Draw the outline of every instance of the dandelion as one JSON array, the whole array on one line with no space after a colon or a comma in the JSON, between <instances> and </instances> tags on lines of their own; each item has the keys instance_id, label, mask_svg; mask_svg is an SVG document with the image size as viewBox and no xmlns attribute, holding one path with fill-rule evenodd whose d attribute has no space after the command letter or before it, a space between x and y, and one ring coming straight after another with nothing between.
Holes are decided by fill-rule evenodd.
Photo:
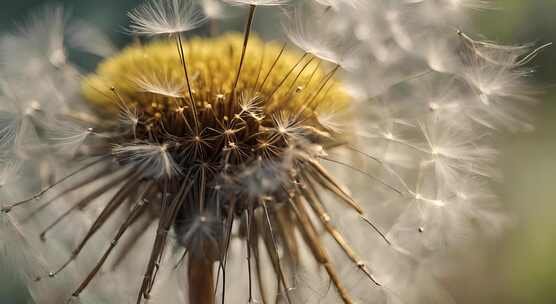
<instances>
[{"instance_id":1,"label":"dandelion","mask_svg":"<svg viewBox=\"0 0 556 304\"><path fill-rule=\"evenodd\" d=\"M466 7L483 7L483 1L405 1L399 2L317 1L284 14L285 34L301 52L284 43L264 42L252 31L255 10L260 6L281 7L292 3L279 0L225 0L227 4L249 6L243 34L228 33L186 38L185 33L202 26L205 19L191 0L151 0L129 13L131 33L148 37L117 52L100 43L88 49L84 36L101 43L106 40L90 27L76 26L69 44L63 43L63 12L45 14L54 25L51 45L60 56L14 52L34 43L44 28L30 27L24 36L7 35L0 57L24 64L24 53L37 59L34 69L7 71L0 100L0 191L5 192L0 217L0 243L12 257L21 249L31 267L22 267L34 300L39 303L103 301L117 303L303 303L365 303L389 300L414 303L433 298L446 303L450 297L424 276L424 264L493 225L502 231L504 220L487 185L498 179L492 139L501 125L513 130L525 124L513 109L516 102L533 101L522 78L528 75L523 66L538 52L475 41L462 32L437 34ZM66 57L72 46L104 57L94 73L82 76ZM209 18L219 18L222 14L207 9L216 3L204 0L201 4ZM437 40L437 56L446 56L431 64L431 42ZM58 282L56 297L49 298L46 286ZM33 72L37 67L47 72L47 80ZM428 19L431 6L443 11ZM19 82L37 87L32 93ZM26 183L13 183L11 176L17 176ZM402 16L412 14L409 27ZM370 23L382 24L381 33ZM421 31L420 40L412 31Z\"/></svg>"},{"instance_id":2,"label":"dandelion","mask_svg":"<svg viewBox=\"0 0 556 304\"><path fill-rule=\"evenodd\" d=\"M346 60L345 56L347 56L351 47L350 42L338 35L333 35L334 28L329 22L328 18L333 17L326 13L320 14L320 19L318 12L305 11L299 7L289 15L288 20L284 22L285 31L289 39L306 53L321 59L335 64L340 65ZM307 14L316 14L308 18Z\"/></svg>"}]
</instances>

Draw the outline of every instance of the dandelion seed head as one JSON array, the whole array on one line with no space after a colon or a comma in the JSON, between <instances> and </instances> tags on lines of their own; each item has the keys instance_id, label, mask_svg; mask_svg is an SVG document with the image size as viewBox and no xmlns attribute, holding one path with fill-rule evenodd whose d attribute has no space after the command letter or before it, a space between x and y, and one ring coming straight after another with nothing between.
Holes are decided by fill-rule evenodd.
<instances>
[{"instance_id":1,"label":"dandelion seed head","mask_svg":"<svg viewBox=\"0 0 556 304\"><path fill-rule=\"evenodd\" d=\"M206 16L212 19L210 39L182 34L200 26L205 18L190 0L151 0L129 13L131 34L149 36L116 53L95 29L76 22L69 32L61 9L45 15L51 30L42 29L40 21L31 22L22 36L9 35L0 43L0 56L8 68L0 89L0 187L15 187L9 176L26 173L26 182L49 185L26 199L2 205L0 239L6 231L18 231L13 216L23 207L45 202L29 214L33 220L45 209L54 211L39 234L44 246L65 238L66 227L88 226L66 261L45 267L42 277L55 281L76 263L87 268L89 259L81 256L98 254L92 243L102 240L105 251L73 290L71 301L87 301L88 289L114 285L98 276L117 276L131 283L107 287L115 302L128 303L130 291L138 303L174 301L207 304L224 300L248 303L313 299L320 303L351 303L385 291L390 299L406 294L411 303L424 290L440 302L448 302L431 288L418 259L432 260L479 229L500 231L503 223L488 185L491 180L499 180L493 129L526 127L516 103L534 101L522 78L532 73L524 67L543 47L533 50L478 41L459 30L456 36L448 25L461 20L464 8L483 8L483 0L393 1L315 0L285 12L284 33L302 52L291 50L288 43L263 42L252 32L258 6L282 6L290 3L284 0L225 0L248 11L244 34L217 34L222 6L215 0L200 2ZM104 57L94 73L83 77L71 62L71 48ZM107 242L102 236L114 232ZM46 281L33 274L35 282Z\"/></svg>"},{"instance_id":2,"label":"dandelion seed head","mask_svg":"<svg viewBox=\"0 0 556 304\"><path fill-rule=\"evenodd\" d=\"M312 61L302 70L297 63L302 55L292 51L284 51L274 43L264 44L254 36L250 42L245 65L234 95L230 96L237 66L235 54L240 54L242 39L237 35L231 34L216 38L195 38L182 45L187 54L186 63L189 69L192 96L189 95L175 43L168 41L155 41L142 46L132 46L101 63L97 72L82 82L84 95L90 104L105 113L112 113L125 121L120 129L128 132L114 138L113 156L123 166L130 165L141 170L145 178L177 180L192 179L200 182L207 188L195 190L204 192L191 194L193 200L207 199L215 194L210 186L220 180L228 181L226 186L218 188L229 193L243 193L256 201L261 195L274 196L284 188L291 188L291 171L294 167L292 148L304 151L318 142L318 137L327 132L319 122L313 108L325 111L340 110L348 104L349 98L338 81L327 76L328 72ZM191 223L177 229L186 233L207 233L196 217L197 207L181 214L184 218L177 221ZM213 203L206 201L208 214L223 213ZM228 199L223 199L221 209L232 203ZM328 79L326 93L322 89L323 79ZM182 240L182 244L190 244L191 235ZM303 84L304 91L296 91L296 84ZM273 201L280 201L285 198L279 194Z\"/></svg>"}]
</instances>

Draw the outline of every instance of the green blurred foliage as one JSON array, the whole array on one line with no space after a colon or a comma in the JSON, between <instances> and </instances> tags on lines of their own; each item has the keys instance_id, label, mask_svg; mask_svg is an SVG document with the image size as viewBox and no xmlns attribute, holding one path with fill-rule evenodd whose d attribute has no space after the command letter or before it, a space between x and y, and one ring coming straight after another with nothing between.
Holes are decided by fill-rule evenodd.
<instances>
[{"instance_id":1,"label":"green blurred foliage","mask_svg":"<svg viewBox=\"0 0 556 304\"><path fill-rule=\"evenodd\" d=\"M554 218L556 214L556 110L556 45L543 51L532 63L536 70L535 77L539 88L542 92L541 102L536 109L535 118L537 130L533 133L509 136L503 152L503 164L505 179L502 191L502 200L515 214L516 224L504 240L494 245L488 268L495 273L489 275L482 279L485 289L497 289L481 299L481 303L491 303L495 301L499 303L556 303L556 222ZM478 14L478 29L491 40L516 44L534 42L536 46L551 42L556 42L556 24L555 20L556 0L498 0L494 2L498 9Z\"/></svg>"}]
</instances>

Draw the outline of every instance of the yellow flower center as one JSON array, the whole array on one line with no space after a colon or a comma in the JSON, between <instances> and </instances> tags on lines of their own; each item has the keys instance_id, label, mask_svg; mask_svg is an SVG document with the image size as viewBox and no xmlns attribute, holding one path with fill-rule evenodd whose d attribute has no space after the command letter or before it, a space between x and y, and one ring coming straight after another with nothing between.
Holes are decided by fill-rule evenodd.
<instances>
[{"instance_id":1,"label":"yellow flower center","mask_svg":"<svg viewBox=\"0 0 556 304\"><path fill-rule=\"evenodd\" d=\"M228 34L215 38L195 38L183 43L186 66L189 73L191 89L197 108L214 107L219 103L225 103L227 107L234 106L228 103L240 103L242 99L260 96L263 100L262 110L266 115L279 111L298 112L304 105L308 110L327 111L344 107L349 99L339 84L334 78L334 69L324 69L324 64L307 54L305 55L285 49L281 45L274 43L265 43L255 37L251 37L235 94L231 99L229 96L237 73L242 46L242 37L237 34ZM162 110L172 110L189 109L190 98L181 60L174 40L153 41L144 45L136 44L131 46L100 64L96 73L83 81L83 92L86 99L91 103L111 112L117 109L116 99L111 89L115 88L125 102L150 115L155 118L163 116Z\"/></svg>"}]
</instances>

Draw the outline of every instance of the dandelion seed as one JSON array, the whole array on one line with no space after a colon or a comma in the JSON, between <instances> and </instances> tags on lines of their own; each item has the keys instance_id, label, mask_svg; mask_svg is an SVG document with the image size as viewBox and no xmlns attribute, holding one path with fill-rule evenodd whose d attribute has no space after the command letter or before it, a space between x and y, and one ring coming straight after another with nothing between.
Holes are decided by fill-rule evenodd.
<instances>
[{"instance_id":1,"label":"dandelion seed","mask_svg":"<svg viewBox=\"0 0 556 304\"><path fill-rule=\"evenodd\" d=\"M317 3L326 7L331 7L335 9L336 10L340 9L342 5L347 5L354 8L359 6L363 3L359 0L341 0L337 1L331 0L313 0Z\"/></svg>"},{"instance_id":2,"label":"dandelion seed","mask_svg":"<svg viewBox=\"0 0 556 304\"><path fill-rule=\"evenodd\" d=\"M19 175L22 164L22 161L18 160L2 159L4 160L0 160L0 188L4 187L9 185L15 181Z\"/></svg>"},{"instance_id":3,"label":"dandelion seed","mask_svg":"<svg viewBox=\"0 0 556 304\"><path fill-rule=\"evenodd\" d=\"M112 149L115 157L124 164L129 164L142 172L147 177L161 178L164 177L170 177L177 174L180 174L181 170L178 165L169 153L168 149L170 148L167 144L161 145L145 144L137 143L123 146L123 145L116 146Z\"/></svg>"},{"instance_id":4,"label":"dandelion seed","mask_svg":"<svg viewBox=\"0 0 556 304\"><path fill-rule=\"evenodd\" d=\"M51 148L58 150L60 154L62 154L73 157L79 152L78 150L83 147L84 143L88 138L90 136L94 134L93 128L84 128L79 125L73 124L70 122L52 124L47 127L46 135L47 139L51 144Z\"/></svg>"},{"instance_id":5,"label":"dandelion seed","mask_svg":"<svg viewBox=\"0 0 556 304\"><path fill-rule=\"evenodd\" d=\"M291 41L297 46L306 52L326 61L336 64L344 64L347 56L351 49L351 45L350 41L346 41L346 35L342 38L334 34L332 27L325 16L315 14L308 18L302 8L296 8L284 23L284 30Z\"/></svg>"},{"instance_id":6,"label":"dandelion seed","mask_svg":"<svg viewBox=\"0 0 556 304\"><path fill-rule=\"evenodd\" d=\"M17 135L18 123L16 114L5 111L0 112L0 144L3 148L7 148L11 146L15 141Z\"/></svg>"},{"instance_id":7,"label":"dandelion seed","mask_svg":"<svg viewBox=\"0 0 556 304\"><path fill-rule=\"evenodd\" d=\"M281 112L273 116L274 123L276 132L285 138L291 137L295 137L297 135L301 135L304 131L299 121L297 121L295 117L292 116L286 112Z\"/></svg>"},{"instance_id":8,"label":"dandelion seed","mask_svg":"<svg viewBox=\"0 0 556 304\"><path fill-rule=\"evenodd\" d=\"M116 48L103 33L90 24L83 22L75 22L68 28L69 44L70 46L88 53L103 57L107 57L117 52Z\"/></svg>"},{"instance_id":9,"label":"dandelion seed","mask_svg":"<svg viewBox=\"0 0 556 304\"><path fill-rule=\"evenodd\" d=\"M201 25L206 20L199 9L195 7L194 3L190 0L153 0L146 3L127 14L131 20L130 31L137 34L146 35L176 34L189 31Z\"/></svg>"},{"instance_id":10,"label":"dandelion seed","mask_svg":"<svg viewBox=\"0 0 556 304\"><path fill-rule=\"evenodd\" d=\"M478 10L489 9L493 7L493 4L488 1L480 0L446 0L445 2L449 5L453 6L454 9L461 7L469 8Z\"/></svg>"},{"instance_id":11,"label":"dandelion seed","mask_svg":"<svg viewBox=\"0 0 556 304\"><path fill-rule=\"evenodd\" d=\"M216 19L221 19L226 17L227 15L225 11L225 9L221 0L202 0L201 2L201 6L203 10L204 15L208 17L207 18L215 20Z\"/></svg>"},{"instance_id":12,"label":"dandelion seed","mask_svg":"<svg viewBox=\"0 0 556 304\"><path fill-rule=\"evenodd\" d=\"M185 88L185 84L179 82L167 75L150 75L147 74L139 76L142 77L132 80L141 90L155 94L176 98L183 97L183 93Z\"/></svg>"}]
</instances>

